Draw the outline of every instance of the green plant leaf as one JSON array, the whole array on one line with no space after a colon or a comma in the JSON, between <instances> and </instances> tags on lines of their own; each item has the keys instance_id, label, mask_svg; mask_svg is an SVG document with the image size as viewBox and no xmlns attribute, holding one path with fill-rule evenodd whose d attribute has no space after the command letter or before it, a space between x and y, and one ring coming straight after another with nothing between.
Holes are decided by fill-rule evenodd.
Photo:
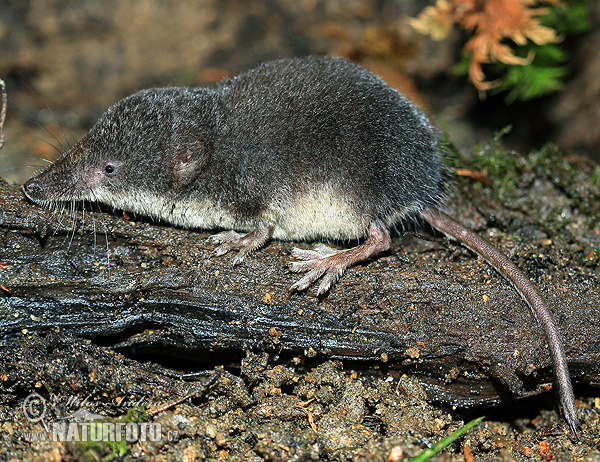
<instances>
[{"instance_id":1,"label":"green plant leaf","mask_svg":"<svg viewBox=\"0 0 600 462\"><path fill-rule=\"evenodd\" d=\"M425 450L415 457L409 460L411 462L422 462L427 460L452 443L468 431L473 427L482 421L486 417L483 416L471 421L453 433L449 436L441 440L430 448Z\"/></svg>"}]
</instances>

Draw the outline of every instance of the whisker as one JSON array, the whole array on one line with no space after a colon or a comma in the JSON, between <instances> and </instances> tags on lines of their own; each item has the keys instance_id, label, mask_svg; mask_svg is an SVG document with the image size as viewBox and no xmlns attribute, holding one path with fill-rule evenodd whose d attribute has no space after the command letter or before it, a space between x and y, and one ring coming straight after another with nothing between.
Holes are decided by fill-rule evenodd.
<instances>
[{"instance_id":1,"label":"whisker","mask_svg":"<svg viewBox=\"0 0 600 462\"><path fill-rule=\"evenodd\" d=\"M111 266L110 257L110 247L108 235L108 229L106 224L104 222L103 226L103 230L105 238L106 248L106 266L108 270L108 276L110 277Z\"/></svg>"},{"instance_id":2,"label":"whisker","mask_svg":"<svg viewBox=\"0 0 600 462\"><path fill-rule=\"evenodd\" d=\"M44 126L36 120L39 115L37 115L34 119L30 113L30 120L39 127L51 136L56 142L60 148L60 150L53 146L59 153L68 149L65 148L70 148L70 144L67 139L61 126L56 118L54 112L50 108L48 104L44 101L46 108L52 117L55 125L61 132L66 143L66 147L62 143L57 137ZM25 82L22 82L24 86L41 100L43 100L36 91L29 85Z\"/></svg>"},{"instance_id":3,"label":"whisker","mask_svg":"<svg viewBox=\"0 0 600 462\"><path fill-rule=\"evenodd\" d=\"M73 242L76 230L76 204L74 200L73 199L70 203L71 223L70 229L71 227L71 229L69 233L71 236L69 243L66 250L70 250L71 246Z\"/></svg>"},{"instance_id":4,"label":"whisker","mask_svg":"<svg viewBox=\"0 0 600 462\"><path fill-rule=\"evenodd\" d=\"M52 111L47 103L45 103L45 105L47 109L50 113L53 119L56 126L57 126L61 133L65 142L67 149L64 149L64 148L62 144L57 138L58 137L53 136L54 138L64 150L69 150L72 146L67 137L62 127L58 122L53 111Z\"/></svg>"},{"instance_id":5,"label":"whisker","mask_svg":"<svg viewBox=\"0 0 600 462\"><path fill-rule=\"evenodd\" d=\"M59 228L65 228L65 222L66 208L64 203L60 203L60 207L59 204L55 204L58 206L54 209L59 212L57 225L54 230L53 235L57 235Z\"/></svg>"},{"instance_id":6,"label":"whisker","mask_svg":"<svg viewBox=\"0 0 600 462\"><path fill-rule=\"evenodd\" d=\"M58 146L52 143L47 139L39 135L34 136L38 141L47 145L53 149L59 156L66 151L59 142ZM34 152L41 154L40 158L47 160L45 156L51 156L49 153L39 148L35 148ZM56 140L56 136L51 133L47 128L40 124L36 122L34 122L37 126L41 128Z\"/></svg>"},{"instance_id":7,"label":"whisker","mask_svg":"<svg viewBox=\"0 0 600 462\"><path fill-rule=\"evenodd\" d=\"M111 266L110 257L110 245L108 235L108 229L106 223L102 223L102 229L104 234L106 247L106 265L108 272L108 276L110 277ZM95 204L97 210L97 214L102 212L101 208L100 203L97 199L95 193L91 191L92 198L90 200L91 207L93 208ZM96 233L95 228L94 229L94 233Z\"/></svg>"},{"instance_id":8,"label":"whisker","mask_svg":"<svg viewBox=\"0 0 600 462\"><path fill-rule=\"evenodd\" d=\"M51 164L53 161L49 159L46 159L41 157L37 157L35 158L31 157L29 160L35 161L39 160L46 163ZM24 167L31 168L44 168L45 166L46 165L41 165L29 164Z\"/></svg>"},{"instance_id":9,"label":"whisker","mask_svg":"<svg viewBox=\"0 0 600 462\"><path fill-rule=\"evenodd\" d=\"M82 211L81 222L81 228L83 233L85 233L85 223L86 225L85 218L86 220L85 211L85 201L82 201L82 205L81 207Z\"/></svg>"},{"instance_id":10,"label":"whisker","mask_svg":"<svg viewBox=\"0 0 600 462\"><path fill-rule=\"evenodd\" d=\"M94 259L96 256L97 239L96 232L96 221L94 215L93 206L93 202L92 204L91 200L87 199L87 200L84 201L84 209L85 207L85 202L87 201L90 207L90 217L92 225L93 235L93 251Z\"/></svg>"},{"instance_id":11,"label":"whisker","mask_svg":"<svg viewBox=\"0 0 600 462\"><path fill-rule=\"evenodd\" d=\"M41 136L35 132L34 139L47 145L53 149L59 156L66 150L62 144L54 134L40 122L36 119L39 117L30 111L24 111L23 117L27 119L31 123L51 137L58 144L51 143L48 139ZM16 128L17 129L11 129L16 133L22 134L25 133L30 133L25 130ZM35 151L45 155L49 155L47 152L43 151L38 148Z\"/></svg>"}]
</instances>

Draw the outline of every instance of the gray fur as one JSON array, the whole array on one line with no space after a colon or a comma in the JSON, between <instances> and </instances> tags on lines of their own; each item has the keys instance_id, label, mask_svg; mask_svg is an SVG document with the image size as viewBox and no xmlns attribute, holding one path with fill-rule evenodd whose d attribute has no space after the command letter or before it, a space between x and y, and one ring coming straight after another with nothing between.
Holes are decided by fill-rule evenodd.
<instances>
[{"instance_id":1,"label":"gray fur","mask_svg":"<svg viewBox=\"0 0 600 462\"><path fill-rule=\"evenodd\" d=\"M182 226L201 228L231 228L243 231L252 229L258 220L275 222L274 238L304 240L318 238L346 239L364 237L370 222L377 219L390 226L439 200L443 187L442 170L434 129L418 108L376 76L340 57L312 57L271 61L235 78L223 81L214 89L167 88L143 90L112 105L84 138L66 155L25 185L25 192L33 201L99 200L119 208L152 216ZM323 220L310 221L308 216L294 223L295 206L300 206L307 214L324 216ZM96 181L108 161L116 166L116 173Z\"/></svg>"}]
</instances>

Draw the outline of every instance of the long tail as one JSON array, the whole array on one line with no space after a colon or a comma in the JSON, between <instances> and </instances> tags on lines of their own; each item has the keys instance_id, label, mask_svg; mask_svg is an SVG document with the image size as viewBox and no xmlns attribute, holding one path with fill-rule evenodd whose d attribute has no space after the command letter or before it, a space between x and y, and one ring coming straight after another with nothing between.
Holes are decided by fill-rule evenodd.
<instances>
[{"instance_id":1,"label":"long tail","mask_svg":"<svg viewBox=\"0 0 600 462\"><path fill-rule=\"evenodd\" d=\"M576 411L575 401L566 358L561 338L548 306L539 290L519 269L511 260L490 243L472 231L468 229L444 213L433 209L427 209L421 212L421 216L434 227L444 233L455 238L483 258L514 286L533 311L544 330L551 353L555 378L558 387L559 397L565 418L573 434L578 437L579 420Z\"/></svg>"}]
</instances>

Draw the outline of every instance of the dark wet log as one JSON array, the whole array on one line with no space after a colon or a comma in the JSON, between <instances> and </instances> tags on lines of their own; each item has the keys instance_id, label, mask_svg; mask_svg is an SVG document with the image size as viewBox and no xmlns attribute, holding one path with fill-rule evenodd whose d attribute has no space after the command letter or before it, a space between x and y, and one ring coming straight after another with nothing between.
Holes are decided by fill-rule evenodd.
<instances>
[{"instance_id":1,"label":"dark wet log","mask_svg":"<svg viewBox=\"0 0 600 462\"><path fill-rule=\"evenodd\" d=\"M329 294L319 300L313 293L293 294L288 289L298 276L284 269L293 243L273 242L240 266L232 267L229 256L213 258L205 234L88 211L74 215L44 209L27 202L16 187L0 186L0 342L32 332L58 331L88 338L104 345L152 357L210 363L242 349L267 349L275 352L346 359L346 366L357 368L384 368L389 374L417 373L432 398L461 405L496 401L511 392L521 396L543 392L552 381L550 360L541 329L527 307L510 285L480 259L458 245L438 239L427 241L413 237L395 237L392 251L349 271ZM600 380L600 292L595 266L572 266L579 258L579 250L551 244L543 248L539 242L547 231L524 214L501 209L497 204L483 198L480 212L461 203L453 203L464 222L486 232L492 217L500 231L504 226L526 235L519 245L508 239L494 239L530 276L549 300L564 339L575 383L598 384Z\"/></svg>"}]
</instances>

